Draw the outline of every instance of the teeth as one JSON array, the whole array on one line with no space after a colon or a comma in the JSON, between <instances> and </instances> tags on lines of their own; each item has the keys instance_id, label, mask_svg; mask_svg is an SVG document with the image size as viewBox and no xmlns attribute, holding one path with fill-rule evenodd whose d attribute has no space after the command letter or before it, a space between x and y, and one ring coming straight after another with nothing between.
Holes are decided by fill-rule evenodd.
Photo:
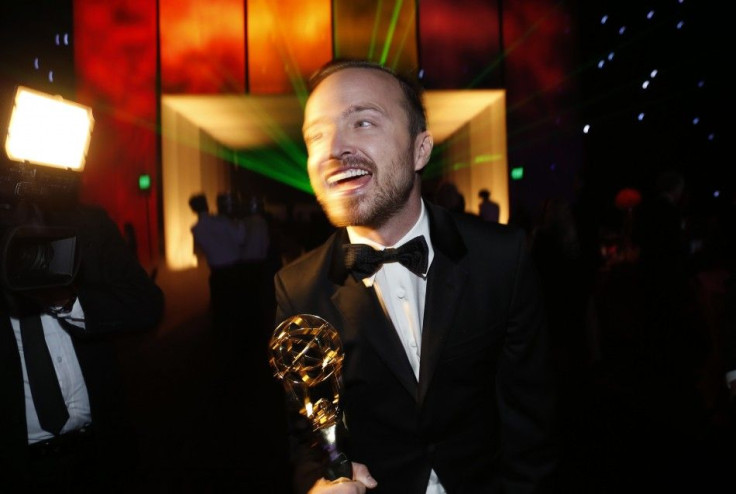
<instances>
[{"instance_id":1,"label":"teeth","mask_svg":"<svg viewBox=\"0 0 736 494\"><path fill-rule=\"evenodd\" d=\"M327 184L331 185L339 181L369 174L367 171L359 169L347 169L347 170L337 173L331 176L327 180Z\"/></svg>"}]
</instances>

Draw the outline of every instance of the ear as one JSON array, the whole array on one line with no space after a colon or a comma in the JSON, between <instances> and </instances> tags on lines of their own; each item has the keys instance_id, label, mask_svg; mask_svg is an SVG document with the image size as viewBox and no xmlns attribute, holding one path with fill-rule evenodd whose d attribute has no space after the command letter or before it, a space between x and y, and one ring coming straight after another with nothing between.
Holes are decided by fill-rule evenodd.
<instances>
[{"instance_id":1,"label":"ear","mask_svg":"<svg viewBox=\"0 0 736 494\"><path fill-rule=\"evenodd\" d=\"M428 162L433 148L433 137L429 131L424 131L415 137L414 148L414 168L415 172L422 170Z\"/></svg>"}]
</instances>

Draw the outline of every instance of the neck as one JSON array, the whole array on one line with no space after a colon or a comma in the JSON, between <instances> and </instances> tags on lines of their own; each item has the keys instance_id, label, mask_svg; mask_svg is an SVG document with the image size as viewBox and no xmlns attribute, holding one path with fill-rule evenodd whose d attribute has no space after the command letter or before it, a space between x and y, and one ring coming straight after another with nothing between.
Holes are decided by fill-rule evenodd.
<instances>
[{"instance_id":1,"label":"neck","mask_svg":"<svg viewBox=\"0 0 736 494\"><path fill-rule=\"evenodd\" d=\"M388 246L393 245L401 239L416 223L420 217L422 205L420 191L419 187L415 187L412 192L409 198L401 210L378 228L372 228L364 226L352 226L351 228L359 235L367 238L384 246Z\"/></svg>"}]
</instances>

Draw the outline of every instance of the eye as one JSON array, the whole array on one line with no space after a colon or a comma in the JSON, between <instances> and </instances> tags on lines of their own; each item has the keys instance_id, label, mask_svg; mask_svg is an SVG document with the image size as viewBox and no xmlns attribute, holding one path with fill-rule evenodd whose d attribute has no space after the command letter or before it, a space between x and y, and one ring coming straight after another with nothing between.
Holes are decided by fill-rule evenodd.
<instances>
[{"instance_id":1,"label":"eye","mask_svg":"<svg viewBox=\"0 0 736 494\"><path fill-rule=\"evenodd\" d=\"M367 120L358 120L355 125L356 127L361 128L365 128L372 127L373 125L373 123Z\"/></svg>"},{"instance_id":2,"label":"eye","mask_svg":"<svg viewBox=\"0 0 736 494\"><path fill-rule=\"evenodd\" d=\"M304 137L305 143L309 144L317 141L322 137L322 133L318 132L314 132L316 133L310 133L305 135Z\"/></svg>"}]
</instances>

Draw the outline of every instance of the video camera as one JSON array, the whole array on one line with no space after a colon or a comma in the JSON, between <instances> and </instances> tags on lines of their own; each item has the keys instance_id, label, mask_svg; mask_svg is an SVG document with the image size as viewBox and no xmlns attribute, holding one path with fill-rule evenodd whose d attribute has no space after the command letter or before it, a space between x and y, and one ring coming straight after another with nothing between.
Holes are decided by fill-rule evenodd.
<instances>
[{"instance_id":1,"label":"video camera","mask_svg":"<svg viewBox=\"0 0 736 494\"><path fill-rule=\"evenodd\" d=\"M76 196L80 173L84 166L94 120L88 107L74 103L21 86L17 88L8 128L5 149L9 161L0 167L0 289L19 291L68 286L74 281L80 265L76 233L73 229L46 225L44 213L68 202Z\"/></svg>"}]
</instances>

